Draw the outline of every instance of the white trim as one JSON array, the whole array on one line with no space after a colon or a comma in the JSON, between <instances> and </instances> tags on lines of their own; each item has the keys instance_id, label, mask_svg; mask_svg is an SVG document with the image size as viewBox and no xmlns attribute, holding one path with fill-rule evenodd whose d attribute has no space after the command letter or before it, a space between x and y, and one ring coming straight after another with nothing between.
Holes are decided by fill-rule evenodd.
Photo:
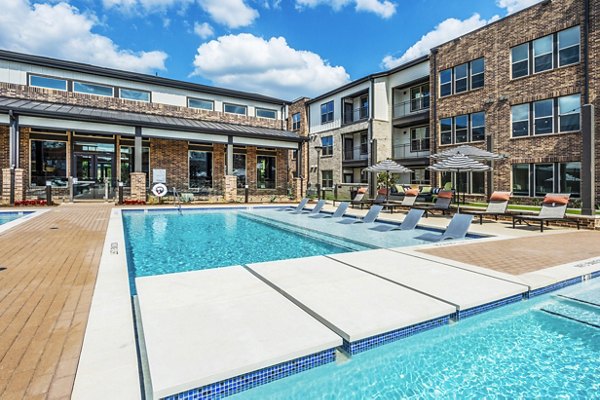
<instances>
[{"instance_id":1,"label":"white trim","mask_svg":"<svg viewBox=\"0 0 600 400\"><path fill-rule=\"evenodd\" d=\"M24 126L43 129L46 128L70 130L78 132L97 132L114 134L131 135L135 135L135 127L129 126L91 122L78 121L59 119L40 117L20 116L19 121L19 126Z\"/></svg>"},{"instance_id":2,"label":"white trim","mask_svg":"<svg viewBox=\"0 0 600 400\"><path fill-rule=\"evenodd\" d=\"M298 142L289 142L270 139L252 138L243 137L239 137L233 136L233 144L238 145L244 145L266 147L270 147L290 149L298 149Z\"/></svg>"},{"instance_id":3,"label":"white trim","mask_svg":"<svg viewBox=\"0 0 600 400\"><path fill-rule=\"evenodd\" d=\"M178 131L149 128L144 127L142 130L142 137L154 137L170 139L178 139L196 141L203 141L211 143L228 143L228 136L224 135L213 134L196 132Z\"/></svg>"},{"instance_id":4,"label":"white trim","mask_svg":"<svg viewBox=\"0 0 600 400\"><path fill-rule=\"evenodd\" d=\"M0 114L0 124L10 124L10 118L8 114Z\"/></svg>"}]
</instances>

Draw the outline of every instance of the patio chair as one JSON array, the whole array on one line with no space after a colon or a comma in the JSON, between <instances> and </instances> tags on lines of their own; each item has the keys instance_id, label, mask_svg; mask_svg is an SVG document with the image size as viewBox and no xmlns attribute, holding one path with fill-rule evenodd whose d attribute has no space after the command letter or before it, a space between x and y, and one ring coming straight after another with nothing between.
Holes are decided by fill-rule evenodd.
<instances>
[{"instance_id":1,"label":"patio chair","mask_svg":"<svg viewBox=\"0 0 600 400\"><path fill-rule=\"evenodd\" d=\"M377 225L369 229L381 232L386 232L394 230L410 230L414 229L417 225L420 219L424 213L424 210L411 209L408 213L400 225L384 224Z\"/></svg>"},{"instance_id":2,"label":"patio chair","mask_svg":"<svg viewBox=\"0 0 600 400\"><path fill-rule=\"evenodd\" d=\"M291 214L318 214L324 206L326 204L326 200L323 199L318 201L316 205L310 210L306 209L304 209L297 211L292 211Z\"/></svg>"},{"instance_id":3,"label":"patio chair","mask_svg":"<svg viewBox=\"0 0 600 400\"><path fill-rule=\"evenodd\" d=\"M452 218L449 224L446 229L442 234L426 233L415 238L429 241L436 242L452 239L462 239L467 235L470 224L472 223L473 217L472 215L464 214L460 214L456 213Z\"/></svg>"},{"instance_id":4,"label":"patio chair","mask_svg":"<svg viewBox=\"0 0 600 400\"><path fill-rule=\"evenodd\" d=\"M562 221L567 220L566 216L566 212L570 194L559 193L555 193L551 194L546 194L543 201L542 206L538 215L513 215L513 228L515 228L517 223L525 222L528 226L530 222L540 222L540 232L543 232L545 222L547 227L549 221ZM577 219L577 229L580 229L580 224Z\"/></svg>"},{"instance_id":5,"label":"patio chair","mask_svg":"<svg viewBox=\"0 0 600 400\"><path fill-rule=\"evenodd\" d=\"M426 219L429 215L429 213L433 213L435 211L440 211L444 215L450 210L450 206L452 199L453 195L453 191L440 191L437 196L436 200L434 204L416 204L411 208L417 209L424 210Z\"/></svg>"},{"instance_id":6,"label":"patio chair","mask_svg":"<svg viewBox=\"0 0 600 400\"><path fill-rule=\"evenodd\" d=\"M461 213L470 215L479 216L479 222L481 226L482 224L483 216L491 216L495 217L496 222L499 215L506 215L509 201L512 194L511 192L501 192L497 191L492 193L488 204L486 210L467 210L461 209Z\"/></svg>"},{"instance_id":7,"label":"patio chair","mask_svg":"<svg viewBox=\"0 0 600 400\"><path fill-rule=\"evenodd\" d=\"M359 205L362 210L363 205L367 204L364 198L366 193L364 192L359 192L355 195L354 199L352 199L350 203L352 205L353 209L355 205Z\"/></svg>"},{"instance_id":8,"label":"patio chair","mask_svg":"<svg viewBox=\"0 0 600 400\"><path fill-rule=\"evenodd\" d=\"M289 206L285 208L278 209L277 211L288 211L286 212L295 211L299 211L303 209L305 207L309 200L308 198L303 198L296 207L290 206Z\"/></svg>"},{"instance_id":9,"label":"patio chair","mask_svg":"<svg viewBox=\"0 0 600 400\"><path fill-rule=\"evenodd\" d=\"M341 202L334 213L333 214L325 213L320 213L312 215L309 215L310 218L342 218L345 213L350 203L346 202Z\"/></svg>"},{"instance_id":10,"label":"patio chair","mask_svg":"<svg viewBox=\"0 0 600 400\"><path fill-rule=\"evenodd\" d=\"M387 198L386 194L383 194L379 193L375 198L375 199L370 200L371 205L378 205L386 203Z\"/></svg>"},{"instance_id":11,"label":"patio chair","mask_svg":"<svg viewBox=\"0 0 600 400\"><path fill-rule=\"evenodd\" d=\"M367 214L362 218L346 218L336 222L343 224L366 223L366 224L373 223L377 218L379 214L383 207L380 205L373 205L369 210Z\"/></svg>"}]
</instances>

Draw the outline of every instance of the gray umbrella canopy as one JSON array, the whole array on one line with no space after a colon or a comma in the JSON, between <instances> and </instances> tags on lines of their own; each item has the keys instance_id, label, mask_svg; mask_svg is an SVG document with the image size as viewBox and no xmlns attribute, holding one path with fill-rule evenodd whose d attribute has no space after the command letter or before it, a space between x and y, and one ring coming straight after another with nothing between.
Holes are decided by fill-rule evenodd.
<instances>
[{"instance_id":1,"label":"gray umbrella canopy","mask_svg":"<svg viewBox=\"0 0 600 400\"><path fill-rule=\"evenodd\" d=\"M375 164L370 166L362 170L368 172L380 173L382 172L391 173L409 173L413 171L399 164L392 160L387 159ZM389 200L389 184L388 186L389 178L386 182L386 201Z\"/></svg>"},{"instance_id":2,"label":"gray umbrella canopy","mask_svg":"<svg viewBox=\"0 0 600 400\"><path fill-rule=\"evenodd\" d=\"M498 160L506 158L506 156L494 153L489 152L469 145L463 145L435 154L430 157L433 159L437 159L441 160L446 159L455 155L460 154L464 155L474 160Z\"/></svg>"}]
</instances>

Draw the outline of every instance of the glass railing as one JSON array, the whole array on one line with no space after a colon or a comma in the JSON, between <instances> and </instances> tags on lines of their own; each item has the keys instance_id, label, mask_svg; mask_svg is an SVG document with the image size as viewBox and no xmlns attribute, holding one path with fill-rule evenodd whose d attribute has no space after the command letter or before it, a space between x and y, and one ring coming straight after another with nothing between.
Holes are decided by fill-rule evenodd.
<instances>
[{"instance_id":1,"label":"glass railing","mask_svg":"<svg viewBox=\"0 0 600 400\"><path fill-rule=\"evenodd\" d=\"M430 139L423 139L421 140L416 140L411 143L399 144L395 144L393 147L393 159L400 159L419 158L426 157L430 155L429 144L430 146Z\"/></svg>"},{"instance_id":2,"label":"glass railing","mask_svg":"<svg viewBox=\"0 0 600 400\"><path fill-rule=\"evenodd\" d=\"M350 112L346 112L344 113L343 122L344 124L348 124L368 119L369 115L368 105L353 110Z\"/></svg>"},{"instance_id":3,"label":"glass railing","mask_svg":"<svg viewBox=\"0 0 600 400\"><path fill-rule=\"evenodd\" d=\"M394 118L400 118L411 114L416 113L422 112L428 110L430 106L430 96L428 95L426 96L409 100L400 103L394 104Z\"/></svg>"}]
</instances>

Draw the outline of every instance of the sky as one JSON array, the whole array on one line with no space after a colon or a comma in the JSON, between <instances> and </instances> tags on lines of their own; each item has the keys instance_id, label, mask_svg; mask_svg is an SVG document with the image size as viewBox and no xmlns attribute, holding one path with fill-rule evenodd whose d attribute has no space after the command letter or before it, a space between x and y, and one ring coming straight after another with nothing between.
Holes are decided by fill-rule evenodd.
<instances>
[{"instance_id":1,"label":"sky","mask_svg":"<svg viewBox=\"0 0 600 400\"><path fill-rule=\"evenodd\" d=\"M372 73L383 71L427 54L430 48L536 3L542 0L3 0L0 16L0 48L20 52L151 74L168 78L262 94L288 100L304 96L313 97Z\"/></svg>"}]
</instances>

